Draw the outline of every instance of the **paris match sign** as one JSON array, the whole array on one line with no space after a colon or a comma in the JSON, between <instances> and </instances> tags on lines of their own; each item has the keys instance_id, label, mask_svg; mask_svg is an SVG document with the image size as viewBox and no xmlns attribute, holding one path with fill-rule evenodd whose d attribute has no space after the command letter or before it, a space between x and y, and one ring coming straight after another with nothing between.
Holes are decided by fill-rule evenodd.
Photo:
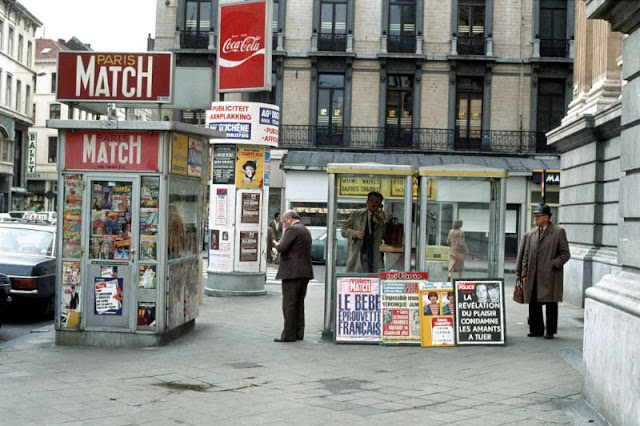
<instances>
[{"instance_id":1,"label":"paris match sign","mask_svg":"<svg viewBox=\"0 0 640 426\"><path fill-rule=\"evenodd\" d=\"M253 2L227 2L219 6L219 37L217 69L218 92L262 91L271 89L271 1L255 1Z\"/></svg>"},{"instance_id":2,"label":"paris match sign","mask_svg":"<svg viewBox=\"0 0 640 426\"><path fill-rule=\"evenodd\" d=\"M168 52L140 53L113 53L65 51L58 54L58 65L57 100L75 102L160 103L170 103L172 99L173 73L174 62L173 55Z\"/></svg>"}]
</instances>

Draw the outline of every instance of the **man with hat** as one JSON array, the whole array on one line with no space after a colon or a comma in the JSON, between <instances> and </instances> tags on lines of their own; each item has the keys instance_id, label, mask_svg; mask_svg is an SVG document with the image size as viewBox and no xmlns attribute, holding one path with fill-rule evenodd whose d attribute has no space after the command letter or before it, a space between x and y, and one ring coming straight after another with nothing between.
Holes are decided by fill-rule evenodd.
<instances>
[{"instance_id":1,"label":"man with hat","mask_svg":"<svg viewBox=\"0 0 640 426\"><path fill-rule=\"evenodd\" d=\"M557 332L558 310L558 302L563 300L563 265L569 260L571 256L565 230L554 225L550 220L552 215L550 207L545 204L540 204L533 209L535 228L526 235L519 249L524 251L517 256L523 260L516 273L521 278L524 285L524 301L529 304L529 337L543 337L551 340ZM542 305L546 305L546 333L542 310Z\"/></svg>"}]
</instances>

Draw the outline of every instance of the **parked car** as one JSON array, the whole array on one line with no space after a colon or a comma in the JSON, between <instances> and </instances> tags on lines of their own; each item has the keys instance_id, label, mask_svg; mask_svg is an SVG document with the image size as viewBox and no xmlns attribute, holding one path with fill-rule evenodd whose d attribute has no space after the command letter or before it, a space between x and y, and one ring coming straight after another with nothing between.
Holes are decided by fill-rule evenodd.
<instances>
[{"instance_id":1,"label":"parked car","mask_svg":"<svg viewBox=\"0 0 640 426\"><path fill-rule=\"evenodd\" d=\"M0 326L1 324L2 316L6 311L10 298L9 293L10 295L10 280L8 276L4 274L0 274Z\"/></svg>"},{"instance_id":2,"label":"parked car","mask_svg":"<svg viewBox=\"0 0 640 426\"><path fill-rule=\"evenodd\" d=\"M55 227L51 226L16 223L0 223L0 273L8 276L11 283L10 295L11 303L18 302L32 302L40 305L44 316L49 316L53 314L55 287L56 260L55 255Z\"/></svg>"},{"instance_id":3,"label":"parked car","mask_svg":"<svg viewBox=\"0 0 640 426\"><path fill-rule=\"evenodd\" d=\"M327 237L326 228L322 227L308 227L312 235L312 247L311 251L312 261L318 263L326 263L325 248ZM348 255L347 240L342 236L339 227L336 231L336 243L335 264L341 266L346 265Z\"/></svg>"}]
</instances>

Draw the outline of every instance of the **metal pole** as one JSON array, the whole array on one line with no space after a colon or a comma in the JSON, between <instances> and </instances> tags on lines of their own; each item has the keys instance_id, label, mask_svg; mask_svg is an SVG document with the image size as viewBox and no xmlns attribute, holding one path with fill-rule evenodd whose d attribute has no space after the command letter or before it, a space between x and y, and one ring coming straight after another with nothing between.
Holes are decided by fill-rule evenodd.
<instances>
[{"instance_id":1,"label":"metal pole","mask_svg":"<svg viewBox=\"0 0 640 426\"><path fill-rule=\"evenodd\" d=\"M322 338L326 340L334 340L335 310L335 263L335 249L336 227L335 221L336 219L336 173L329 173L327 207L327 224L326 253L325 284L325 295L324 320Z\"/></svg>"},{"instance_id":2,"label":"metal pole","mask_svg":"<svg viewBox=\"0 0 640 426\"><path fill-rule=\"evenodd\" d=\"M418 244L416 252L417 260L417 271L426 271L426 263L427 231L427 186L428 176L420 176L419 213Z\"/></svg>"},{"instance_id":3,"label":"metal pole","mask_svg":"<svg viewBox=\"0 0 640 426\"><path fill-rule=\"evenodd\" d=\"M411 271L412 229L412 212L413 190L413 175L409 175L405 177L404 200L404 227L403 231L404 235L404 271Z\"/></svg>"}]
</instances>

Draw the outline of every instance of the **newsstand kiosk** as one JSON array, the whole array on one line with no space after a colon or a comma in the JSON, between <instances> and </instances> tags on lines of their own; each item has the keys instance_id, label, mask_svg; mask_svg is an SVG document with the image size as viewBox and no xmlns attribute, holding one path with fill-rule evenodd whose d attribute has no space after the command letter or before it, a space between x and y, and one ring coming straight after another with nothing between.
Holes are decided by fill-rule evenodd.
<instances>
[{"instance_id":1,"label":"newsstand kiosk","mask_svg":"<svg viewBox=\"0 0 640 426\"><path fill-rule=\"evenodd\" d=\"M202 270L203 212L208 172L209 138L220 137L219 132L178 122L100 121L49 120L46 125L59 131L58 211L57 266L55 327L57 344L109 346L150 346L163 344L193 328L202 292Z\"/></svg>"}]
</instances>

